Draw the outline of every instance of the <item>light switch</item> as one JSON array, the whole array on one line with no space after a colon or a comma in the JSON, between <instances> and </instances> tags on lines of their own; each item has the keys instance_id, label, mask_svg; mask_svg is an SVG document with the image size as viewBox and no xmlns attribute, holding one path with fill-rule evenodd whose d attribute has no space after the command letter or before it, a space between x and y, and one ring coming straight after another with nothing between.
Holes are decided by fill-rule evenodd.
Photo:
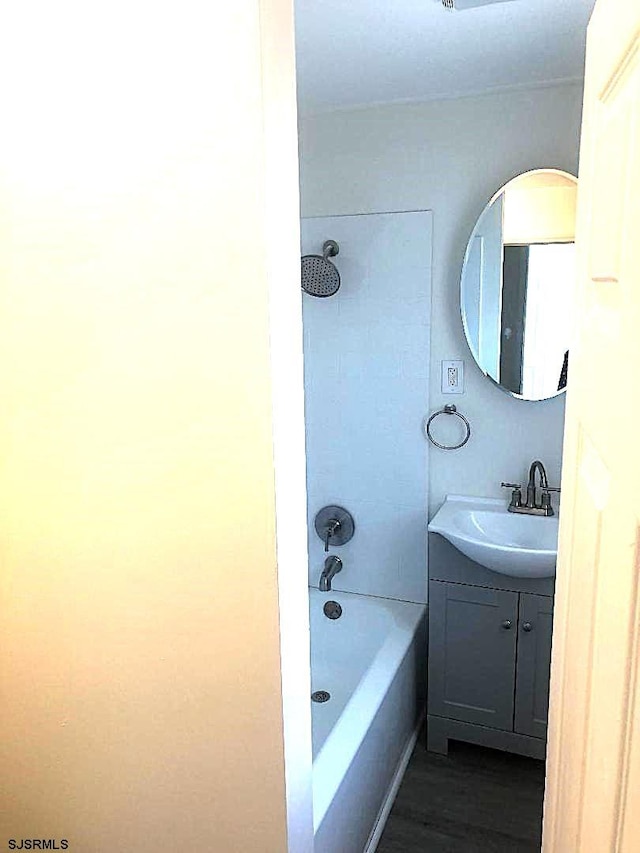
<instances>
[{"instance_id":1,"label":"light switch","mask_svg":"<svg viewBox=\"0 0 640 853\"><path fill-rule=\"evenodd\" d=\"M441 390L443 394L460 394L464 393L464 362L460 360L442 361L441 386Z\"/></svg>"}]
</instances>

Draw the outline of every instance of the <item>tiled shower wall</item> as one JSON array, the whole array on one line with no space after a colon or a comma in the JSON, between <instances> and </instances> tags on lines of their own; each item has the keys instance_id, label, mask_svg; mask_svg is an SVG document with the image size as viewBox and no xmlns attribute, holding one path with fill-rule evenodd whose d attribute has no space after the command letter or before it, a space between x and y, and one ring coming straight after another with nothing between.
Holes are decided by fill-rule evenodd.
<instances>
[{"instance_id":1,"label":"tiled shower wall","mask_svg":"<svg viewBox=\"0 0 640 853\"><path fill-rule=\"evenodd\" d=\"M317 587L326 554L312 522L318 510L329 503L343 506L353 514L357 530L351 542L329 550L343 559L344 569L333 581L334 589L420 602L426 602L427 447L421 426L428 413L432 216L429 211L308 218L302 221L302 254L321 254L323 241L330 238L339 242L340 253L334 260L341 275L341 288L333 297L319 298L303 295L307 477L309 512L309 583Z\"/></svg>"}]
</instances>

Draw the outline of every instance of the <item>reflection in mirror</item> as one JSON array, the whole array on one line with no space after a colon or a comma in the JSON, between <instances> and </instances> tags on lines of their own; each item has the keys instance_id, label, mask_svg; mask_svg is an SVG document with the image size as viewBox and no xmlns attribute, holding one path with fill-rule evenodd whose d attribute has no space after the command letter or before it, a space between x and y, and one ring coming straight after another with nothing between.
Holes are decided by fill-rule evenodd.
<instances>
[{"instance_id":1,"label":"reflection in mirror","mask_svg":"<svg viewBox=\"0 0 640 853\"><path fill-rule=\"evenodd\" d=\"M461 309L464 328L471 351L480 368L505 390L516 396L530 400L546 399L561 392L567 384L568 349L575 269L574 239L577 180L567 173L548 169L528 172L513 179L494 196L479 218L467 246L461 280Z\"/></svg>"}]
</instances>

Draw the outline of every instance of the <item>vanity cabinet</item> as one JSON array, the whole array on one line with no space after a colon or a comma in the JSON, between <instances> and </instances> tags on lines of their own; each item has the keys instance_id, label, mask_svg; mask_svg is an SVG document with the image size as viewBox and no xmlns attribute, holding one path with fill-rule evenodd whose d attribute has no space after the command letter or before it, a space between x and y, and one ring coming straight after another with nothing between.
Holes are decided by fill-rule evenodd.
<instances>
[{"instance_id":1,"label":"vanity cabinet","mask_svg":"<svg viewBox=\"0 0 640 853\"><path fill-rule=\"evenodd\" d=\"M514 731L526 735L546 740L548 715L553 613L553 601L551 597L525 593L519 595L519 626L517 644L514 721Z\"/></svg>"},{"instance_id":2,"label":"vanity cabinet","mask_svg":"<svg viewBox=\"0 0 640 853\"><path fill-rule=\"evenodd\" d=\"M452 561L430 571L440 577L429 582L429 676L427 745L430 750L447 753L449 739L463 740L541 758L545 756L551 649L553 600L553 580L530 581L498 575L459 555Z\"/></svg>"}]
</instances>

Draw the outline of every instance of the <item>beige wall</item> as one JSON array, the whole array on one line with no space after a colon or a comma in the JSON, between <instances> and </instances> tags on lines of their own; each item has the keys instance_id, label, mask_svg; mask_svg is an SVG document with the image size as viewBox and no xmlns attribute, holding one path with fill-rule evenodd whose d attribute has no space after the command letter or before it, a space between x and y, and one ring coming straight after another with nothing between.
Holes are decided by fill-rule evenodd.
<instances>
[{"instance_id":1,"label":"beige wall","mask_svg":"<svg viewBox=\"0 0 640 853\"><path fill-rule=\"evenodd\" d=\"M262 61L268 70L272 42L261 44L258 3L245 0L227 4L131 2L99 6L63 0L57 4L27 3L16 6L3 50L3 138L0 144L0 449L0 575L1 783L0 838L67 838L76 851L190 851L283 853L286 833L267 294L266 222L296 215L295 182L288 173L279 200L266 188ZM283 87L284 146L294 151L292 88ZM288 28L292 11L282 0L264 0L263 13L275 10ZM295 226L279 247L284 258L297 254ZM290 263L277 286L298 291ZM294 421L303 415L294 392ZM296 327L292 329L295 376Z\"/></svg>"}]
</instances>

